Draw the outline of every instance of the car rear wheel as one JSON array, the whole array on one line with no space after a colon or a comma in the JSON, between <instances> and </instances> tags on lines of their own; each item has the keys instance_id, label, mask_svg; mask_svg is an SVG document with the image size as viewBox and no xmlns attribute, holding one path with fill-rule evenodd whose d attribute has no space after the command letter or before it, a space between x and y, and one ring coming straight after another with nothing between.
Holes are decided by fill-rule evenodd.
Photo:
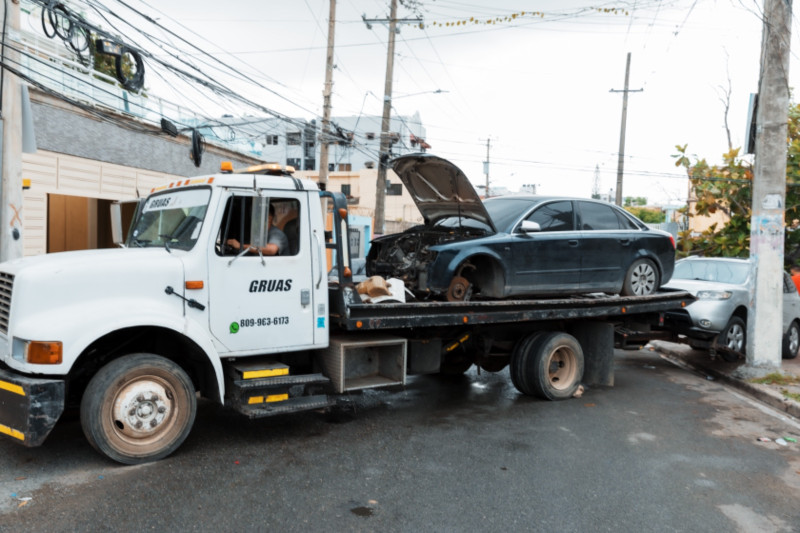
<instances>
[{"instance_id":1,"label":"car rear wheel","mask_svg":"<svg viewBox=\"0 0 800 533\"><path fill-rule=\"evenodd\" d=\"M737 360L740 354L744 354L746 347L746 328L745 321L741 318L737 316L733 316L723 330L717 337L716 345L721 348L720 355L725 361L733 362Z\"/></svg>"},{"instance_id":2,"label":"car rear wheel","mask_svg":"<svg viewBox=\"0 0 800 533\"><path fill-rule=\"evenodd\" d=\"M792 359L796 358L800 349L800 326L798 326L797 322L792 322L789 327L783 339L783 344L782 357L785 359Z\"/></svg>"},{"instance_id":3,"label":"car rear wheel","mask_svg":"<svg viewBox=\"0 0 800 533\"><path fill-rule=\"evenodd\" d=\"M659 274L654 263L648 259L637 259L630 267L627 272L624 280L622 292L622 296L642 296L652 294L659 288Z\"/></svg>"}]
</instances>

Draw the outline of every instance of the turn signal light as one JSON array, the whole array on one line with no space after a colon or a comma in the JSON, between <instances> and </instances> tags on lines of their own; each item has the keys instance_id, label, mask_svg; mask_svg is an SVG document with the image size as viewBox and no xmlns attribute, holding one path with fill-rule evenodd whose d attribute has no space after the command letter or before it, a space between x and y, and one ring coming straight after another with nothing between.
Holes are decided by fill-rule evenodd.
<instances>
[{"instance_id":1,"label":"turn signal light","mask_svg":"<svg viewBox=\"0 0 800 533\"><path fill-rule=\"evenodd\" d=\"M186 281L185 284L185 288L188 290L199 290L204 288L204 284L203 280L193 280L191 281Z\"/></svg>"},{"instance_id":2,"label":"turn signal light","mask_svg":"<svg viewBox=\"0 0 800 533\"><path fill-rule=\"evenodd\" d=\"M53 365L62 363L62 359L63 347L62 342L58 341L49 342L43 341L32 341L28 343L26 360L30 363L35 364L46 364Z\"/></svg>"}]
</instances>

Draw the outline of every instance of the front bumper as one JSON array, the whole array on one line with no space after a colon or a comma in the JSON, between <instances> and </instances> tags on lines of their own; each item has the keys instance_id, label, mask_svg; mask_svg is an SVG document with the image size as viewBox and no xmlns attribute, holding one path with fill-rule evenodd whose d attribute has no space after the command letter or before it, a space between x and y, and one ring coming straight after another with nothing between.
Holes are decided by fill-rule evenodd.
<instances>
[{"instance_id":1,"label":"front bumper","mask_svg":"<svg viewBox=\"0 0 800 533\"><path fill-rule=\"evenodd\" d=\"M719 331L712 331L696 326L691 315L684 309L679 310L667 311L664 315L664 329L692 338L706 340L713 338L718 335Z\"/></svg>"},{"instance_id":2,"label":"front bumper","mask_svg":"<svg viewBox=\"0 0 800 533\"><path fill-rule=\"evenodd\" d=\"M63 412L65 400L65 384L64 380L31 378L0 369L0 434L28 447L32 447L41 445Z\"/></svg>"}]
</instances>

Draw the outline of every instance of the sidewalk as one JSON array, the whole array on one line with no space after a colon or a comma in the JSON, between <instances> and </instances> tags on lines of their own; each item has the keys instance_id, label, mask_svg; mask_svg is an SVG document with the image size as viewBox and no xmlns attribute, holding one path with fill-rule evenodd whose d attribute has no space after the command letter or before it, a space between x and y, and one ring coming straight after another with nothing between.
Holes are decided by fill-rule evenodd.
<instances>
[{"instance_id":1,"label":"sidewalk","mask_svg":"<svg viewBox=\"0 0 800 533\"><path fill-rule=\"evenodd\" d=\"M686 345L660 341L652 341L648 345L663 357L677 365L699 373L707 377L724 382L757 399L796 418L800 418L800 357L791 360L783 359L779 373L789 378L782 383L772 383L768 384L756 382L760 379L745 377L753 371L747 368L744 359L734 362L727 362L718 356L712 360L708 351L693 349Z\"/></svg>"}]
</instances>

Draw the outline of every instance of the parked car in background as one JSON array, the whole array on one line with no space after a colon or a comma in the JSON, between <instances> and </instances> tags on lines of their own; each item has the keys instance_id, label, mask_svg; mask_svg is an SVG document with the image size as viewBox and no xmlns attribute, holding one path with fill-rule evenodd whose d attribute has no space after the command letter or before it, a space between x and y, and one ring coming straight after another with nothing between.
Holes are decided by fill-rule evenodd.
<instances>
[{"instance_id":1,"label":"parked car in background","mask_svg":"<svg viewBox=\"0 0 800 533\"><path fill-rule=\"evenodd\" d=\"M479 298L501 298L538 295L565 295L599 292L628 295L649 295L670 279L674 265L675 242L670 234L650 228L628 212L606 202L584 199L536 196L513 196L493 198L482 201L465 175L453 163L429 154L411 154L394 159L393 168L416 203L425 222L402 233L377 238L371 244L366 266L367 275L400 278L417 298L457 301Z\"/></svg>"},{"instance_id":2,"label":"parked car in background","mask_svg":"<svg viewBox=\"0 0 800 533\"><path fill-rule=\"evenodd\" d=\"M672 329L692 340L711 341L711 345L723 348L719 353L725 360L734 361L746 350L747 313L750 299L751 266L748 260L731 258L706 258L692 257L676 262L673 277L666 287L689 291L697 300L682 309L668 312L665 317ZM800 346L800 295L789 275L784 272L783 283L783 358L790 359L797 357Z\"/></svg>"}]
</instances>

